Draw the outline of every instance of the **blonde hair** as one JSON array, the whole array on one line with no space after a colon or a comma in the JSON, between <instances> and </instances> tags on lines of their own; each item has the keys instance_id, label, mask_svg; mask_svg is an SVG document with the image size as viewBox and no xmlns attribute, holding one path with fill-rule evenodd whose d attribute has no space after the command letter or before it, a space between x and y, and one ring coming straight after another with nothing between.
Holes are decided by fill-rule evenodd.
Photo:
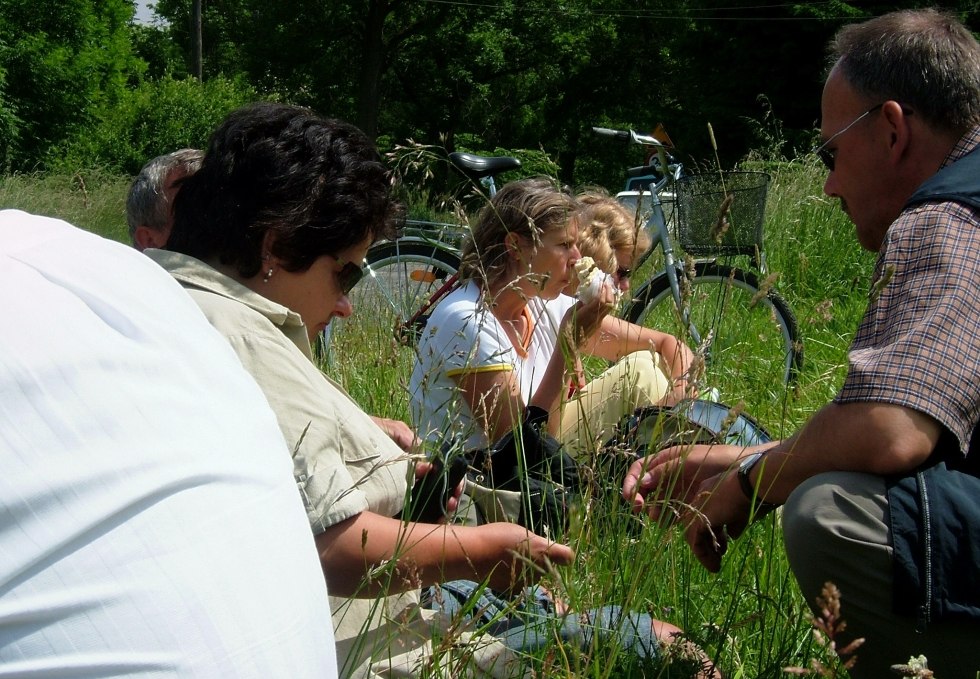
<instances>
[{"instance_id":1,"label":"blonde hair","mask_svg":"<svg viewBox=\"0 0 980 679\"><path fill-rule=\"evenodd\" d=\"M505 239L512 232L527 239L536 246L540 241L541 235L554 229L566 226L576 211L577 203L571 195L560 190L552 179L534 178L510 182L500 189L491 201L479 214L470 234L463 244L459 272L461 280L477 280L486 289L501 281L507 273L509 259Z\"/></svg>"},{"instance_id":2,"label":"blonde hair","mask_svg":"<svg viewBox=\"0 0 980 679\"><path fill-rule=\"evenodd\" d=\"M592 257L598 267L607 273L614 274L619 267L631 268L636 260L650 248L652 241L649 235L630 210L602 189L590 189L577 197L581 207L576 216L578 228L578 247L582 255ZM624 263L619 263L615 254L621 250L628 250L633 253L632 261Z\"/></svg>"}]
</instances>

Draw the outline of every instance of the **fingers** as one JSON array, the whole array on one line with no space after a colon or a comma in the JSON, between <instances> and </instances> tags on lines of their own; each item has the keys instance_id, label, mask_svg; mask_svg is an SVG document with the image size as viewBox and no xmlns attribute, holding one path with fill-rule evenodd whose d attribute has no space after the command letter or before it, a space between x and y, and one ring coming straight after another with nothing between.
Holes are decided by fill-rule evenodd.
<instances>
[{"instance_id":1,"label":"fingers","mask_svg":"<svg viewBox=\"0 0 980 679\"><path fill-rule=\"evenodd\" d=\"M446 514L442 522L448 523L449 519L455 514L459 507L462 493L465 485L465 481L461 481L452 492L446 503Z\"/></svg>"},{"instance_id":2,"label":"fingers","mask_svg":"<svg viewBox=\"0 0 980 679\"><path fill-rule=\"evenodd\" d=\"M719 530L714 530L703 517L696 517L689 523L685 536L693 554L708 571L715 573L720 571L723 554L727 551L728 537L723 528Z\"/></svg>"},{"instance_id":3,"label":"fingers","mask_svg":"<svg viewBox=\"0 0 980 679\"><path fill-rule=\"evenodd\" d=\"M634 512L644 511L654 520L659 520L663 512L665 502L671 499L675 484L667 482L678 469L678 457L675 450L669 449L651 456L647 456L633 463L627 473L623 483L622 495L625 500L631 503Z\"/></svg>"},{"instance_id":4,"label":"fingers","mask_svg":"<svg viewBox=\"0 0 980 679\"><path fill-rule=\"evenodd\" d=\"M646 456L632 463L628 470L623 483L622 495L625 500L632 502L638 495L642 501L641 481L645 476L648 470L653 464L654 456Z\"/></svg>"},{"instance_id":5,"label":"fingers","mask_svg":"<svg viewBox=\"0 0 980 679\"><path fill-rule=\"evenodd\" d=\"M415 463L414 475L417 481L425 477L433 468L432 462L420 460Z\"/></svg>"},{"instance_id":6,"label":"fingers","mask_svg":"<svg viewBox=\"0 0 980 679\"><path fill-rule=\"evenodd\" d=\"M573 549L566 545L558 543L551 543L547 550L546 555L549 561L553 564L561 566L569 565L574 561L575 553Z\"/></svg>"}]
</instances>

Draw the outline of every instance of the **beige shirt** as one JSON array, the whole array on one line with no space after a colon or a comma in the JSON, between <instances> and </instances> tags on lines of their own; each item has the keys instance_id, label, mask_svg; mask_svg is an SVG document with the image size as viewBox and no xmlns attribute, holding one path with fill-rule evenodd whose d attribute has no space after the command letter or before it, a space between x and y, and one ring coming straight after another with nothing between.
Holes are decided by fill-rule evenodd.
<instances>
[{"instance_id":1,"label":"beige shirt","mask_svg":"<svg viewBox=\"0 0 980 679\"><path fill-rule=\"evenodd\" d=\"M295 478L314 534L367 510L391 517L402 510L408 483L409 466L406 454L359 408L341 388L314 366L306 329L298 315L252 291L199 260L173 252L149 250L145 253L170 272L192 296L213 326L227 339L270 403L293 456ZM379 599L330 598L341 676L372 676L400 665L409 675L419 659L431 653L431 611L419 610L417 589L403 594Z\"/></svg>"},{"instance_id":2,"label":"beige shirt","mask_svg":"<svg viewBox=\"0 0 980 679\"><path fill-rule=\"evenodd\" d=\"M411 472L406 455L340 387L315 367L305 325L296 313L259 295L195 258L167 251L148 249L145 253L166 269L189 292L214 327L225 337L267 397L293 455L294 473L314 534L366 510L392 517L402 510ZM491 636L462 631L458 621L446 620L433 611L420 609L417 588L402 594L375 599L330 597L340 677L412 677L429 673L462 676L522 677L529 671L519 656ZM451 645L442 641L438 650L432 644L433 631L454 641ZM386 571L374 577L392 577Z\"/></svg>"}]
</instances>

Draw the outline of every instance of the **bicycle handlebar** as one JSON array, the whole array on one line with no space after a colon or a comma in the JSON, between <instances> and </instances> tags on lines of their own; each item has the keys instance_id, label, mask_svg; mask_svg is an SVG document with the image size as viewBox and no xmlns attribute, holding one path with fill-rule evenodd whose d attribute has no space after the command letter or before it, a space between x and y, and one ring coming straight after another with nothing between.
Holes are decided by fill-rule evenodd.
<instances>
[{"instance_id":1,"label":"bicycle handlebar","mask_svg":"<svg viewBox=\"0 0 980 679\"><path fill-rule=\"evenodd\" d=\"M629 132L607 128L594 126L590 129L596 134L600 136L606 136L614 138L618 140L627 141L631 141L631 137Z\"/></svg>"},{"instance_id":2,"label":"bicycle handlebar","mask_svg":"<svg viewBox=\"0 0 980 679\"><path fill-rule=\"evenodd\" d=\"M661 141L650 135L643 135L638 133L633 130L618 130L607 128L594 126L590 129L597 135L611 137L621 141L625 141L647 146L652 146L666 149L666 147Z\"/></svg>"}]
</instances>

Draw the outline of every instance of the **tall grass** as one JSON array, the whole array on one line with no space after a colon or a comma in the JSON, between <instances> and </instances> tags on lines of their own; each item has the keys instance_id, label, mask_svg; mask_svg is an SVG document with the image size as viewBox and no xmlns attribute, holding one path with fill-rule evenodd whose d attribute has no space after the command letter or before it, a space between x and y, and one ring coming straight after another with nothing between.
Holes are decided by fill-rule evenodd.
<instances>
[{"instance_id":1,"label":"tall grass","mask_svg":"<svg viewBox=\"0 0 980 679\"><path fill-rule=\"evenodd\" d=\"M612 603L677 623L716 660L727 677L780 677L788 666L809 667L812 658L834 668L837 660L811 641L809 613L786 562L778 515L762 520L729 546L721 573L710 575L693 558L679 531L636 517L619 500L620 477L596 469L594 493L582 501L567 539L577 548L578 559L554 585L579 610ZM846 373L846 350L864 309L875 256L860 249L852 226L835 202L822 194L823 169L813 162L767 164L772 180L766 214L765 245L769 270L778 274L775 286L795 311L805 351L805 366L794 384L784 390L773 386L764 394L742 393L749 410L777 438L794 432L812 413L833 398ZM362 318L353 334L345 332L337 355L348 358L333 361L327 368L372 412L403 419L408 416L407 383L413 360L411 349L397 345L389 330ZM630 671L609 660L608 652L568 661L573 675L595 677L630 676Z\"/></svg>"},{"instance_id":2,"label":"tall grass","mask_svg":"<svg viewBox=\"0 0 980 679\"><path fill-rule=\"evenodd\" d=\"M619 498L619 476L597 468L591 492L576 505L568 539L578 554L575 564L552 577L549 584L578 610L611 603L679 624L715 660L727 677L781 677L785 666L809 667L812 658L834 667L830 653L812 642L809 614L787 565L777 513L759 522L729 546L721 573L709 574L696 562L677 528L657 524L632 514ZM822 196L823 172L817 165L797 162L766 166L773 177L766 217L766 249L770 270L779 273L776 286L797 313L807 363L794 386L762 401L744 395L751 411L778 437L798 428L809 415L832 398L846 370L846 348L863 312L874 256L859 249L852 227L833 201ZM13 207L66 219L82 227L120 241L128 242L123 211L128 178L92 174L67 176L19 176L0 178L0 208ZM371 338L348 336L325 369L340 380L369 413L408 420L407 382L412 360L411 350L397 345L388 328L361 322L360 326ZM590 653L540 659L542 675L597 677L638 676L635 668L614 659L615 648L596 648ZM683 676L674 671L645 676Z\"/></svg>"},{"instance_id":3,"label":"tall grass","mask_svg":"<svg viewBox=\"0 0 980 679\"><path fill-rule=\"evenodd\" d=\"M123 243L130 243L125 217L125 200L131 179L123 176L95 171L83 171L69 175L55 174L21 174L5 176L0 175L0 209L14 208L37 214L60 218L77 226Z\"/></svg>"}]
</instances>

